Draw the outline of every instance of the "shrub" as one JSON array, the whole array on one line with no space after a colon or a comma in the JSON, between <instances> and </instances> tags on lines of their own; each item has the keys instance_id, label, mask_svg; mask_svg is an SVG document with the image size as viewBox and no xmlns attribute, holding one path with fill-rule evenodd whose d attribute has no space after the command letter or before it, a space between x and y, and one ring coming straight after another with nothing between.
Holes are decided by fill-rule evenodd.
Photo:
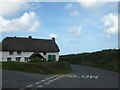
<instances>
[{"instance_id":1,"label":"shrub","mask_svg":"<svg viewBox=\"0 0 120 90\"><path fill-rule=\"evenodd\" d=\"M50 62L38 63L34 62L36 63L31 63L17 62L2 62L2 69L11 70L20 71L34 73L49 74L60 74L69 73L70 71L70 64L69 63L61 62Z\"/></svg>"},{"instance_id":2,"label":"shrub","mask_svg":"<svg viewBox=\"0 0 120 90\"><path fill-rule=\"evenodd\" d=\"M119 57L118 57L120 53L120 49L110 49L108 50L104 50L91 53L86 53L76 54L64 55L60 56L60 61L66 61L72 64L85 65L96 67L109 70L117 72L120 72L119 67L120 64Z\"/></svg>"},{"instance_id":3,"label":"shrub","mask_svg":"<svg viewBox=\"0 0 120 90\"><path fill-rule=\"evenodd\" d=\"M27 62L30 63L37 63L46 62L46 60L45 59L36 57L37 58L33 58L29 61Z\"/></svg>"}]
</instances>

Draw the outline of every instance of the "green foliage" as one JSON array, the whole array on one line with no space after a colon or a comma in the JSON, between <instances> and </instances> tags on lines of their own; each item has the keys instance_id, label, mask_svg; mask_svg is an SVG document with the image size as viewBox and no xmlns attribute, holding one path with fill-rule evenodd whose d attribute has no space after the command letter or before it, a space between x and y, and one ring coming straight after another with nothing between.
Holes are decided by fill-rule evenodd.
<instances>
[{"instance_id":1,"label":"green foliage","mask_svg":"<svg viewBox=\"0 0 120 90\"><path fill-rule=\"evenodd\" d=\"M16 62L10 61L12 62L2 62L2 69L11 70L20 71L32 73L48 74L60 74L69 73L70 71L70 64L69 63L61 62L46 62L42 63L44 62L40 63L28 63L20 62Z\"/></svg>"},{"instance_id":2,"label":"green foliage","mask_svg":"<svg viewBox=\"0 0 120 90\"><path fill-rule=\"evenodd\" d=\"M33 58L27 63L37 63L46 62L46 60L38 57L34 58Z\"/></svg>"},{"instance_id":3,"label":"green foliage","mask_svg":"<svg viewBox=\"0 0 120 90\"><path fill-rule=\"evenodd\" d=\"M74 64L87 65L96 67L106 69L113 71L120 72L118 66L119 68L120 61L118 61L118 54L120 54L120 48L119 50L115 49L111 49L107 50L104 50L96 52L90 53L75 54L70 55L66 55L60 56L60 61L66 61L72 64Z\"/></svg>"}]
</instances>

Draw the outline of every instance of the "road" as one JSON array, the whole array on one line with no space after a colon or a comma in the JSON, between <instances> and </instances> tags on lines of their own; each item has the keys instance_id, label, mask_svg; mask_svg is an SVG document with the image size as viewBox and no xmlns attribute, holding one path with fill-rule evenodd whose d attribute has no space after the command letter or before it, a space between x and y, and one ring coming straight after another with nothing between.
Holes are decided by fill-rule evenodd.
<instances>
[{"instance_id":1,"label":"road","mask_svg":"<svg viewBox=\"0 0 120 90\"><path fill-rule=\"evenodd\" d=\"M71 74L55 75L50 75L34 74L21 72L5 70L2 71L2 83L3 81L2 87L5 88L19 88L19 90L24 90L28 88L33 88L31 89L38 88L117 88L118 86L118 73L113 72L101 69L90 67L88 66L72 65L71 66L73 72Z\"/></svg>"}]
</instances>

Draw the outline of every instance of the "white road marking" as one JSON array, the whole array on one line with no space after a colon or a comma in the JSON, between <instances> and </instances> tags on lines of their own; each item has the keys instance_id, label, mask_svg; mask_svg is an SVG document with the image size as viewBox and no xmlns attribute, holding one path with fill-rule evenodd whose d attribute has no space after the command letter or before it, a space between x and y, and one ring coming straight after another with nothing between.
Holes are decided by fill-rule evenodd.
<instances>
[{"instance_id":1,"label":"white road marking","mask_svg":"<svg viewBox=\"0 0 120 90\"><path fill-rule=\"evenodd\" d=\"M41 85L37 86L37 88L42 88L43 86L44 85Z\"/></svg>"},{"instance_id":2,"label":"white road marking","mask_svg":"<svg viewBox=\"0 0 120 90\"><path fill-rule=\"evenodd\" d=\"M50 82L45 82L45 86L46 85L50 84Z\"/></svg>"},{"instance_id":3,"label":"white road marking","mask_svg":"<svg viewBox=\"0 0 120 90\"><path fill-rule=\"evenodd\" d=\"M35 87L40 88L41 88L55 81L55 80L59 80L58 79L63 77L67 75L68 74L64 74L64 75L59 76L61 75L55 75L44 79L29 85L23 88L23 90L26 88L29 88L35 86L33 85L38 85ZM40 85L40 83L41 83L41 84Z\"/></svg>"},{"instance_id":4,"label":"white road marking","mask_svg":"<svg viewBox=\"0 0 120 90\"><path fill-rule=\"evenodd\" d=\"M46 80L49 80L51 78L46 78Z\"/></svg>"},{"instance_id":5,"label":"white road marking","mask_svg":"<svg viewBox=\"0 0 120 90\"><path fill-rule=\"evenodd\" d=\"M63 76L55 77L58 79L64 77L66 75L61 75Z\"/></svg>"},{"instance_id":6,"label":"white road marking","mask_svg":"<svg viewBox=\"0 0 120 90\"><path fill-rule=\"evenodd\" d=\"M54 81L55 80L51 80L49 81L50 83Z\"/></svg>"},{"instance_id":7,"label":"white road marking","mask_svg":"<svg viewBox=\"0 0 120 90\"><path fill-rule=\"evenodd\" d=\"M67 75L67 77L70 77L72 75Z\"/></svg>"},{"instance_id":8,"label":"white road marking","mask_svg":"<svg viewBox=\"0 0 120 90\"><path fill-rule=\"evenodd\" d=\"M74 75L72 76L76 78L77 76L78 75Z\"/></svg>"},{"instance_id":9,"label":"white road marking","mask_svg":"<svg viewBox=\"0 0 120 90\"><path fill-rule=\"evenodd\" d=\"M54 81L58 79L56 78L53 79Z\"/></svg>"},{"instance_id":10,"label":"white road marking","mask_svg":"<svg viewBox=\"0 0 120 90\"><path fill-rule=\"evenodd\" d=\"M78 75L72 74L64 76L66 77L75 78L79 78Z\"/></svg>"},{"instance_id":11,"label":"white road marking","mask_svg":"<svg viewBox=\"0 0 120 90\"><path fill-rule=\"evenodd\" d=\"M42 82L37 82L34 84L38 84Z\"/></svg>"},{"instance_id":12,"label":"white road marking","mask_svg":"<svg viewBox=\"0 0 120 90\"><path fill-rule=\"evenodd\" d=\"M60 78L64 77L66 74L61 76L60 75L57 75L47 78L41 81L45 81L44 83L42 83L44 86L47 86L49 84L55 81L55 80L58 80ZM46 80L46 81L45 80ZM43 86L42 87L43 87Z\"/></svg>"},{"instance_id":13,"label":"white road marking","mask_svg":"<svg viewBox=\"0 0 120 90\"><path fill-rule=\"evenodd\" d=\"M78 76L77 74L69 74L64 77L73 78L78 78L91 79L98 79L100 77L97 75L82 75Z\"/></svg>"},{"instance_id":14,"label":"white road marking","mask_svg":"<svg viewBox=\"0 0 120 90\"><path fill-rule=\"evenodd\" d=\"M40 81L43 81L41 82L47 81L45 79Z\"/></svg>"},{"instance_id":15,"label":"white road marking","mask_svg":"<svg viewBox=\"0 0 120 90\"><path fill-rule=\"evenodd\" d=\"M28 88L33 86L33 84L26 86Z\"/></svg>"},{"instance_id":16,"label":"white road marking","mask_svg":"<svg viewBox=\"0 0 120 90\"><path fill-rule=\"evenodd\" d=\"M94 76L96 75L81 75L79 76L75 74L66 74L62 75L56 75L49 77L48 77L44 79L29 85L21 89L18 90L24 90L24 89L33 87L35 84L35 87L40 88L41 88L48 85L49 84L63 77L74 78L85 78L94 79L98 79L99 76L98 75Z\"/></svg>"},{"instance_id":17,"label":"white road marking","mask_svg":"<svg viewBox=\"0 0 120 90\"><path fill-rule=\"evenodd\" d=\"M68 77L74 77L72 75Z\"/></svg>"},{"instance_id":18,"label":"white road marking","mask_svg":"<svg viewBox=\"0 0 120 90\"><path fill-rule=\"evenodd\" d=\"M59 75L57 75L50 77L43 80L48 80L58 76Z\"/></svg>"},{"instance_id":19,"label":"white road marking","mask_svg":"<svg viewBox=\"0 0 120 90\"><path fill-rule=\"evenodd\" d=\"M42 80L40 80L40 82L44 82L45 81L53 78L59 76L57 75L53 76L48 78L46 78Z\"/></svg>"},{"instance_id":20,"label":"white road marking","mask_svg":"<svg viewBox=\"0 0 120 90\"><path fill-rule=\"evenodd\" d=\"M50 77L49 79L59 76L57 75Z\"/></svg>"}]
</instances>

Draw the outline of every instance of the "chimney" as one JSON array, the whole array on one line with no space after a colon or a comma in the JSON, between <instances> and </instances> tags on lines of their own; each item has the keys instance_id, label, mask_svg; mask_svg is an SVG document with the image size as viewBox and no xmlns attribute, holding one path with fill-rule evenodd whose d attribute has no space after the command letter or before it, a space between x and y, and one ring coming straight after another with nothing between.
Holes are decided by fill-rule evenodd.
<instances>
[{"instance_id":1,"label":"chimney","mask_svg":"<svg viewBox=\"0 0 120 90\"><path fill-rule=\"evenodd\" d=\"M55 43L55 37L52 37L52 39Z\"/></svg>"},{"instance_id":2,"label":"chimney","mask_svg":"<svg viewBox=\"0 0 120 90\"><path fill-rule=\"evenodd\" d=\"M30 38L32 38L32 36L27 37Z\"/></svg>"}]
</instances>

